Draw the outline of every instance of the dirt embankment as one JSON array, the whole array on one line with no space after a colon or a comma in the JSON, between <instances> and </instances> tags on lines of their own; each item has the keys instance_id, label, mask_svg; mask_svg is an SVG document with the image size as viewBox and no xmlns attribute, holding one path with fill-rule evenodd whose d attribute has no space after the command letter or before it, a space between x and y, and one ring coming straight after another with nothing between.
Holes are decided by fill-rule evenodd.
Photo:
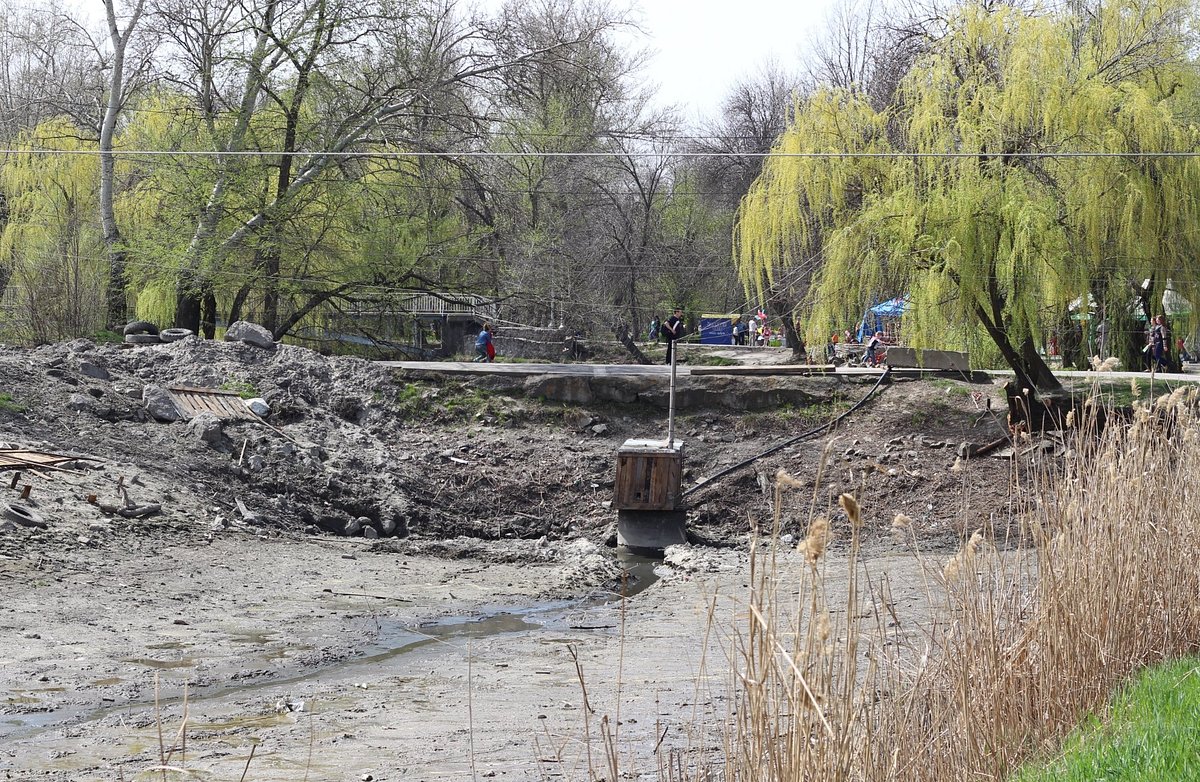
<instances>
[{"instance_id":1,"label":"dirt embankment","mask_svg":"<svg viewBox=\"0 0 1200 782\"><path fill-rule=\"evenodd\" d=\"M525 382L400 378L367 361L325 357L288 345L269 352L248 345L189 341L127 350L87 342L0 351L0 439L19 447L93 457L56 472L24 470L8 501L27 483L45 528L8 525L0 535L0 595L10 609L3 623L0 734L9 737L0 766L14 780L44 768L52 779L127 779L156 762L158 720L180 720L185 682L198 732L190 741L220 779L237 777L251 739L264 742L253 779L293 778L310 744L333 760L321 778L435 779L439 751L456 755L446 768L469 772L466 749L491 746L497 770L519 778L580 728L576 655L605 682L626 641L641 659L679 658L638 674L644 693L671 693L672 706L643 698L633 710L650 736L657 711L676 713L689 703L698 649L685 640L704 630L706 578L719 576L723 589L736 588L747 534L771 520L771 476L783 468L809 487L814 513L830 512L842 490L865 496L871 551L886 559L899 546L888 532L894 513L912 516L926 550L951 547L964 530L990 523L990 509L1008 498L1012 464L983 458L954 471L958 442L993 440L1001 430L983 407L993 389L944 381L895 383L828 437L799 444L696 495L688 523L698 539L722 548L697 548L699 577L654 586L626 614L604 604L603 595L620 591L625 569L607 547L613 522L610 500L616 447L627 437L661 434L664 414L653 401L549 402L525 395ZM812 403L741 413L721 406L687 410L677 426L687 445L689 483L833 417L866 392L866 387L818 377L783 380ZM224 421L214 427L155 420L143 402L146 387L176 385L232 389L267 400L269 424ZM97 505L125 502L161 505L162 513L138 520L107 513ZM783 535L802 535L808 514L798 510L784 518ZM394 748L392 762L357 761L381 745ZM488 728L463 720L472 703ZM544 741L527 739L539 723L547 727ZM155 674L165 703L153 709Z\"/></svg>"}]
</instances>

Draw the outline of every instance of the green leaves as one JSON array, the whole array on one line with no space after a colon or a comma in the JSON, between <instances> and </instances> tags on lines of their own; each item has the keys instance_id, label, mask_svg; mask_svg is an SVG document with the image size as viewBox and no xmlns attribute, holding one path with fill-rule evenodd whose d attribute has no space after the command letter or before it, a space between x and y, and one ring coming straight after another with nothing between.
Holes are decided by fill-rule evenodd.
<instances>
[{"instance_id":1,"label":"green leaves","mask_svg":"<svg viewBox=\"0 0 1200 782\"><path fill-rule=\"evenodd\" d=\"M807 327L814 338L857 321L866 306L878 299L909 291L917 302L904 337L919 347L961 347L961 328L974 325L982 310L998 315L1000 329L1015 339L1036 339L1073 301L1093 291L1111 291L1109 306L1128 307L1128 279L1174 276L1192 299L1200 272L1196 225L1200 215L1200 171L1192 158L1143 157L1139 152L1198 150L1196 129L1179 118L1184 86L1196 83L1182 44L1185 3L1163 0L1133 15L1120 1L1102 4L1096 17L966 6L908 71L893 105L877 112L851 90L826 90L799 104L790 128L774 147L778 153L882 152L892 157L773 157L742 204L737 229L737 261L744 284L750 289L789 267L820 257ZM1075 157L1089 153L1131 153L1121 157Z\"/></svg>"}]
</instances>

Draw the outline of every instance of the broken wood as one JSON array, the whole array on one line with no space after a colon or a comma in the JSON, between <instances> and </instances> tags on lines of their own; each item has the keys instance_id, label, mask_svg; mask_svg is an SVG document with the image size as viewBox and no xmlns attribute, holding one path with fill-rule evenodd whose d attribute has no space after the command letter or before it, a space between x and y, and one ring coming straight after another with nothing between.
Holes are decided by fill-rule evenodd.
<instances>
[{"instance_id":1,"label":"broken wood","mask_svg":"<svg viewBox=\"0 0 1200 782\"><path fill-rule=\"evenodd\" d=\"M141 505L133 504L123 486L121 492L123 496L124 505L118 505L100 502L95 495L88 495L87 501L98 508L101 512L111 515L117 515L130 519L137 519L149 517L161 513L161 503L149 503Z\"/></svg>"},{"instance_id":2,"label":"broken wood","mask_svg":"<svg viewBox=\"0 0 1200 782\"><path fill-rule=\"evenodd\" d=\"M1003 446L1011 444L1010 438L1006 435L988 443L982 444L964 442L959 446L957 455L963 458L972 458L985 455Z\"/></svg>"},{"instance_id":3,"label":"broken wood","mask_svg":"<svg viewBox=\"0 0 1200 782\"><path fill-rule=\"evenodd\" d=\"M383 600L390 600L409 603L414 601L398 597L355 592L342 592L327 588L323 588L321 592L337 596L360 597Z\"/></svg>"}]
</instances>

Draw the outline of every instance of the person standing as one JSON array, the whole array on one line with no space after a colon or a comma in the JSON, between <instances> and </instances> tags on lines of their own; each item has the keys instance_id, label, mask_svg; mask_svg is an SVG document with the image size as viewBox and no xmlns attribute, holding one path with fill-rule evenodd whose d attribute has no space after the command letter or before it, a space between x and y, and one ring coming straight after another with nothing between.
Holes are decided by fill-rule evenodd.
<instances>
[{"instance_id":1,"label":"person standing","mask_svg":"<svg viewBox=\"0 0 1200 782\"><path fill-rule=\"evenodd\" d=\"M661 324L657 316L654 316L650 322L648 334L649 334L649 340L654 342L657 344L659 341Z\"/></svg>"},{"instance_id":2,"label":"person standing","mask_svg":"<svg viewBox=\"0 0 1200 782\"><path fill-rule=\"evenodd\" d=\"M1150 338L1152 361L1152 368L1156 371L1170 371L1171 368L1167 360L1166 352L1167 348L1167 334L1164 317L1159 315L1154 318L1150 333Z\"/></svg>"},{"instance_id":3,"label":"person standing","mask_svg":"<svg viewBox=\"0 0 1200 782\"><path fill-rule=\"evenodd\" d=\"M682 311L680 308L676 308L673 313L662 326L662 335L666 342L666 357L665 364L671 365L674 348L674 343L683 336L683 328Z\"/></svg>"}]
</instances>

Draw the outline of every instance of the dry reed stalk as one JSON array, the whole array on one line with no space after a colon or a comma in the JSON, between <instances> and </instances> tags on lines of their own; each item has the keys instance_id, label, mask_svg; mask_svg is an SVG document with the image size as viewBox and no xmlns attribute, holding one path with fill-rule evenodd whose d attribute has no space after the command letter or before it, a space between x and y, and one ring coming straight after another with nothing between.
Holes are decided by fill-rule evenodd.
<instances>
[{"instance_id":1,"label":"dry reed stalk","mask_svg":"<svg viewBox=\"0 0 1200 782\"><path fill-rule=\"evenodd\" d=\"M780 597L778 548L752 543L747 626L734 641L737 707L730 717L722 762L690 771L686 779L707 779L714 773L731 782L792 782L796 780L909 780L943 782L973 777L999 779L1032 756L1053 750L1086 712L1102 708L1114 687L1141 667L1194 652L1200 645L1200 571L1200 514L1194 513L1190 487L1176 487L1171 476L1200 474L1200 428L1195 393L1175 391L1136 405L1131 420L1098 422L1099 402L1084 406L1066 434L1066 455L1013 467L1019 484L1006 511L1022 534L997 549L985 533L976 530L945 566L940 615L919 644L899 648L878 619L868 632L857 618L884 593L865 595L859 585L859 502L848 494L838 499L850 523L849 581L840 617L833 625L824 602L823 545L808 546L822 514L814 494L803 553L810 558L793 607ZM773 533L778 534L785 491L798 481L778 475ZM911 531L912 520L896 520L899 531Z\"/></svg>"}]
</instances>

